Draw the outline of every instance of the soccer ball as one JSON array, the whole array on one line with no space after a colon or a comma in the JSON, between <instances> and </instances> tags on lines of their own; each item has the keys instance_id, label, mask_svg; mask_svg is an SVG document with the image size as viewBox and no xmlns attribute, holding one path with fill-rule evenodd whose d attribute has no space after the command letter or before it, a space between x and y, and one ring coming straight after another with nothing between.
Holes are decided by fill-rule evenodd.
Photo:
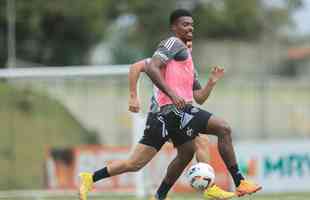
<instances>
[{"instance_id":1,"label":"soccer ball","mask_svg":"<svg viewBox=\"0 0 310 200\"><path fill-rule=\"evenodd\" d=\"M187 170L186 175L186 177L189 183L193 188L197 190L202 191L206 189L211 186L214 182L215 177L214 170L209 164L203 163L198 163L193 165Z\"/></svg>"}]
</instances>

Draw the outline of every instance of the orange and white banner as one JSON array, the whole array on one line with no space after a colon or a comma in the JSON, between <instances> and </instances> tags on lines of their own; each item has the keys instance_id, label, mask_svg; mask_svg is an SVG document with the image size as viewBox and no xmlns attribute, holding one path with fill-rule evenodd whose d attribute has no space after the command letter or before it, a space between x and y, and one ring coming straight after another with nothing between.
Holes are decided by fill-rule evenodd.
<instances>
[{"instance_id":1,"label":"orange and white banner","mask_svg":"<svg viewBox=\"0 0 310 200\"><path fill-rule=\"evenodd\" d=\"M130 154L130 148L124 147L87 146L82 146L71 149L61 150L50 150L47 160L47 187L50 189L75 189L78 185L78 174L81 172L93 172L113 161L127 159ZM152 191L157 188L165 175L169 163L175 157L176 152L171 144L166 144L157 155L143 170L143 175L146 188ZM94 189L98 191L121 192L134 192L136 189L136 184L135 173L127 173L97 182ZM216 174L216 183L223 188L229 189L231 184L230 177L227 173L226 169L217 151L216 145L209 144L210 159L210 164L214 167ZM193 189L191 188L186 180L184 175L182 175L173 188L173 192L193 192Z\"/></svg>"}]
</instances>

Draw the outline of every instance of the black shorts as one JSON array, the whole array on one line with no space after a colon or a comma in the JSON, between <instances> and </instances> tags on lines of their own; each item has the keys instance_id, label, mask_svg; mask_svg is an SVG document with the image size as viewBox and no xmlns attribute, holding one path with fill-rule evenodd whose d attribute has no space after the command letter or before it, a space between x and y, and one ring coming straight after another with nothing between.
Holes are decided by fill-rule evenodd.
<instances>
[{"instance_id":1,"label":"black shorts","mask_svg":"<svg viewBox=\"0 0 310 200\"><path fill-rule=\"evenodd\" d=\"M182 110L177 110L175 109L167 113L158 115L163 118L165 123L165 127L168 132L169 137L173 143L175 147L176 147L194 139L200 132L205 132L208 125L208 121L212 114L206 111L194 106L190 105L186 105L186 107Z\"/></svg>"},{"instance_id":2,"label":"black shorts","mask_svg":"<svg viewBox=\"0 0 310 200\"><path fill-rule=\"evenodd\" d=\"M207 130L208 121L212 114L208 112L197 107L191 105L187 105L183 110L172 110L168 112L149 113L147 117L146 125L143 136L139 143L154 147L159 151L166 141L170 139L174 145L176 147L194 139L200 132L205 132L206 128Z\"/></svg>"},{"instance_id":3,"label":"black shorts","mask_svg":"<svg viewBox=\"0 0 310 200\"><path fill-rule=\"evenodd\" d=\"M158 113L155 113L149 112L147 116L147 118L143 136L142 137L139 142L139 143L154 147L158 152L168 139L169 139L166 131L162 121L158 117Z\"/></svg>"}]
</instances>

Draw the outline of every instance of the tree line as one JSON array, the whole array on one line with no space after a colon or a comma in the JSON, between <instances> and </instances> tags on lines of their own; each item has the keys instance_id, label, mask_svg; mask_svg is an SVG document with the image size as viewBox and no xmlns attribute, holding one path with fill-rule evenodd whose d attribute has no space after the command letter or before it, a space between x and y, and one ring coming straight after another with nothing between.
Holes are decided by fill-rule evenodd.
<instances>
[{"instance_id":1,"label":"tree line","mask_svg":"<svg viewBox=\"0 0 310 200\"><path fill-rule=\"evenodd\" d=\"M154 49L159 40L163 38L169 30L168 20L169 14L174 8L185 7L192 11L195 22L195 37L200 38L256 40L267 34L276 34L278 30L285 26L293 25L292 20L292 13L303 5L302 0L291 1L284 0L281 6L266 5L264 0L219 0L215 1L157 0L132 0L128 1L102 0L65 0L61 1L23 0L15 0L16 16L16 52L17 58L45 65L58 66L88 64L88 58L90 49L100 42L109 39L110 27L114 25L121 16L127 15L134 16L134 23L130 25L126 34L115 43L112 54L114 54L113 63L129 63L138 55L149 55ZM0 4L0 67L5 67L7 60L7 40L8 36L7 7L7 1L2 0ZM140 54L129 54L135 51Z\"/></svg>"}]
</instances>

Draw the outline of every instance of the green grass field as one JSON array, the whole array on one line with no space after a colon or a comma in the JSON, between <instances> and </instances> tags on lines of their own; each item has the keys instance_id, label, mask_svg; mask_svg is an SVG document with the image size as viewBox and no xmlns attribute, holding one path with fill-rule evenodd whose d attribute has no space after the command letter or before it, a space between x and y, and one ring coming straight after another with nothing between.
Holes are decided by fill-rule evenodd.
<instances>
[{"instance_id":1,"label":"green grass field","mask_svg":"<svg viewBox=\"0 0 310 200\"><path fill-rule=\"evenodd\" d=\"M235 198L232 200L286 200L309 200L310 198L310 193L280 193L278 194L256 194L239 198ZM41 197L37 196L39 197L30 197L8 198L2 198L0 197L1 200L22 200L20 199L27 200L70 200L79 199L76 197L71 196L65 197ZM103 196L99 195L99 196L95 195L97 196L93 196L89 197L89 200L147 200L147 198L145 199L141 199L131 196L125 196L115 195ZM196 195L172 195L171 198L173 200L203 200L203 198L198 194Z\"/></svg>"}]
</instances>

